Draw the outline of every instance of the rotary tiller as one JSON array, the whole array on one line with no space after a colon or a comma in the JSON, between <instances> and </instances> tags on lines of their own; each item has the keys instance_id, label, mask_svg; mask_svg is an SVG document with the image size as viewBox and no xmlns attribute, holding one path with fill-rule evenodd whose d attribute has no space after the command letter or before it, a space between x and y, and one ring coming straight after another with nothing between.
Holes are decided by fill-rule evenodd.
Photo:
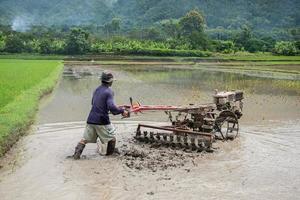
<instances>
[{"instance_id":1,"label":"rotary tiller","mask_svg":"<svg viewBox=\"0 0 300 200\"><path fill-rule=\"evenodd\" d=\"M213 103L196 105L182 106L147 105L147 106L137 103L133 104L130 97L131 105L126 107L133 113L138 113L144 111L163 111L169 116L170 124L166 126L158 126L143 124L138 124L135 137L136 140L148 143L157 143L168 146L177 147L189 148L192 150L204 150L211 151L212 143L217 139L226 140L230 139L233 140L238 136L239 130L239 123L238 121L242 115L243 101L243 91L231 91L219 92L217 90L213 96Z\"/></svg>"}]
</instances>

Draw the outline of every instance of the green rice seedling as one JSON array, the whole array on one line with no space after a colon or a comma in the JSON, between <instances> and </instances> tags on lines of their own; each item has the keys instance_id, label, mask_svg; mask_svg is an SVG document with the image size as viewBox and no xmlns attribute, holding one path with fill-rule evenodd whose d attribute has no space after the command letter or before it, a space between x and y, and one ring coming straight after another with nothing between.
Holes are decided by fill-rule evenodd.
<instances>
[{"instance_id":1,"label":"green rice seedling","mask_svg":"<svg viewBox=\"0 0 300 200\"><path fill-rule=\"evenodd\" d=\"M0 59L0 137L0 156L4 154L8 150L11 145L17 141L20 135L24 134L27 129L34 119L35 114L38 108L39 99L45 94L51 92L62 70L62 65L60 61L54 60L28 60L6 59Z\"/></svg>"}]
</instances>

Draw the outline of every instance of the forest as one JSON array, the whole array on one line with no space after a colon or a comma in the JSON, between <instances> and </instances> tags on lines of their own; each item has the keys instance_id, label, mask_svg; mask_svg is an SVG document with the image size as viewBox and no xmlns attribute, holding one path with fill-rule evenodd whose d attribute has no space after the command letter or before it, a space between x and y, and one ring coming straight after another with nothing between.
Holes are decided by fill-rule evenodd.
<instances>
[{"instance_id":1,"label":"forest","mask_svg":"<svg viewBox=\"0 0 300 200\"><path fill-rule=\"evenodd\" d=\"M5 0L0 2L0 53L20 53L65 54L84 54L89 53L93 54L106 53L166 56L209 56L211 52L232 53L240 51L255 52L270 52L281 55L295 55L299 54L300 29L299 25L300 17L300 3L296 0L281 1L235 0L231 1L227 0L216 1L198 0L192 0L187 2L183 0L148 0L99 0L73 1L65 0L61 1L29 0L22 1L18 0Z\"/></svg>"}]
</instances>

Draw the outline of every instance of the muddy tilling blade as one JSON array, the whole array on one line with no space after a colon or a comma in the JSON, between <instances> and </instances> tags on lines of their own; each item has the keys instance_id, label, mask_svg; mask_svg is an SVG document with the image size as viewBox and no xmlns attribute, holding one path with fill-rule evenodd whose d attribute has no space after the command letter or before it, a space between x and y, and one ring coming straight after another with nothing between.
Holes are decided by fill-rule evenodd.
<instances>
[{"instance_id":1,"label":"muddy tilling blade","mask_svg":"<svg viewBox=\"0 0 300 200\"><path fill-rule=\"evenodd\" d=\"M183 135L177 135L173 133L160 132L146 131L141 132L143 133L137 132L135 139L141 142L143 142L151 144L160 144L160 146L170 147L177 148L182 148L189 149L193 151L202 151L204 150L211 151L211 141L201 136L196 136L187 134Z\"/></svg>"},{"instance_id":2,"label":"muddy tilling blade","mask_svg":"<svg viewBox=\"0 0 300 200\"><path fill-rule=\"evenodd\" d=\"M131 98L131 106L127 106L131 112L136 113L143 111L164 111L168 116L170 122L171 122L169 126L158 126L139 124L136 133L136 139L147 143L153 143L170 147L180 147L193 150L206 150L210 152L212 151L212 142L217 139L226 140L230 139L231 140L235 139L238 135L239 131L239 124L238 120L242 117L243 104L242 100L244 99L243 91L225 91L219 92L216 89L213 98L213 103L203 104L191 104L188 106L175 106L153 105L147 105L133 104Z\"/></svg>"},{"instance_id":3,"label":"muddy tilling blade","mask_svg":"<svg viewBox=\"0 0 300 200\"><path fill-rule=\"evenodd\" d=\"M194 151L201 151L205 150L211 152L212 141L213 139L212 135L208 133L202 133L189 130L185 130L173 128L167 127L169 128L163 127L158 127L146 125L142 125L140 124L137 129L135 139L138 141L161 146L176 148L181 148L188 149ZM142 127L147 128L147 130L141 130ZM150 130L148 129L156 129L156 131Z\"/></svg>"}]
</instances>

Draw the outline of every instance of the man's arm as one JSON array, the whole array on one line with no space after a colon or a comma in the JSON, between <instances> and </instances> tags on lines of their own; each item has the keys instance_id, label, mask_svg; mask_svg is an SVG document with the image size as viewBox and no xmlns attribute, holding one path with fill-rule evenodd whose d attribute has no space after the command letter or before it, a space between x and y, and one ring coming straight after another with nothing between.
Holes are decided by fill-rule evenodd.
<instances>
[{"instance_id":1,"label":"man's arm","mask_svg":"<svg viewBox=\"0 0 300 200\"><path fill-rule=\"evenodd\" d=\"M124 109L120 108L115 105L112 93L108 93L107 101L107 105L110 112L114 115L116 115L124 113Z\"/></svg>"},{"instance_id":2,"label":"man's arm","mask_svg":"<svg viewBox=\"0 0 300 200\"><path fill-rule=\"evenodd\" d=\"M93 92L91 103L92 106L94 103L94 98L96 90Z\"/></svg>"}]
</instances>

